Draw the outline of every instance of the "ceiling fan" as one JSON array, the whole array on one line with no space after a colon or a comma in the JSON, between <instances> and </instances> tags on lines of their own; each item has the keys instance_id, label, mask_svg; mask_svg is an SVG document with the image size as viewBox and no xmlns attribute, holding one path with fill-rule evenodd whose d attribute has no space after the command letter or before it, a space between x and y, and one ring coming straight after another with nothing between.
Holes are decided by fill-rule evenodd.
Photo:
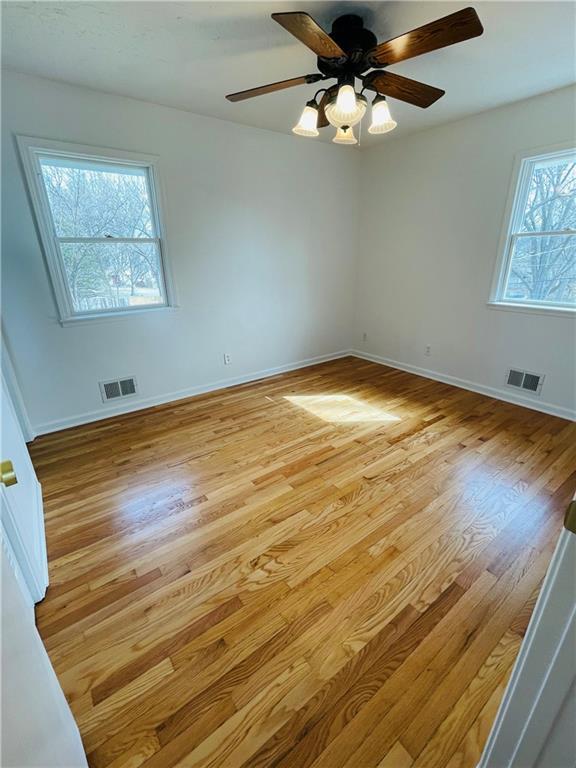
<instances>
[{"instance_id":1,"label":"ceiling fan","mask_svg":"<svg viewBox=\"0 0 576 768\"><path fill-rule=\"evenodd\" d=\"M274 13L272 18L316 54L318 72L273 83L226 95L229 101L236 102L299 85L334 79L336 83L318 90L313 99L307 102L298 123L293 129L294 133L305 136L318 136L318 129L331 124L338 129L333 142L345 144L357 144L352 127L361 121L367 109L367 101L363 91L373 91L376 95L372 104L372 122L368 130L374 134L385 133L396 127L386 100L388 96L425 109L444 95L444 90L384 70L390 65L476 37L483 33L483 27L474 8L468 7L380 44L373 32L365 28L361 17L352 13L335 18L329 35L309 14L302 12ZM357 79L363 84L360 93L356 92L355 85Z\"/></svg>"}]
</instances>

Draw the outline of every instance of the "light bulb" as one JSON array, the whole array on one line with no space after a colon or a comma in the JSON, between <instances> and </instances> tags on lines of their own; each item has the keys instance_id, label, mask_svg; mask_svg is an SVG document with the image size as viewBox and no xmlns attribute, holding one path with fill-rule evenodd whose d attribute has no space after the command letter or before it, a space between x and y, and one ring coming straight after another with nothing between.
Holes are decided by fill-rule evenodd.
<instances>
[{"instance_id":1,"label":"light bulb","mask_svg":"<svg viewBox=\"0 0 576 768\"><path fill-rule=\"evenodd\" d=\"M342 126L337 128L337 131L332 141L335 143L340 144L354 145L357 144L357 140L354 135L352 126Z\"/></svg>"},{"instance_id":2,"label":"light bulb","mask_svg":"<svg viewBox=\"0 0 576 768\"><path fill-rule=\"evenodd\" d=\"M318 107L315 101L309 101L305 106L297 124L292 130L295 134L308 137L315 137L319 135L317 128L318 112Z\"/></svg>"},{"instance_id":3,"label":"light bulb","mask_svg":"<svg viewBox=\"0 0 576 768\"><path fill-rule=\"evenodd\" d=\"M334 127L352 126L360 122L366 111L367 105L365 97L356 94L352 85L346 84L339 87L336 98L332 98L325 107L326 118Z\"/></svg>"},{"instance_id":4,"label":"light bulb","mask_svg":"<svg viewBox=\"0 0 576 768\"><path fill-rule=\"evenodd\" d=\"M388 104L385 98L381 96L377 96L374 100L372 106L372 122L368 129L369 134L382 134L391 131L397 126L397 122L391 116Z\"/></svg>"},{"instance_id":5,"label":"light bulb","mask_svg":"<svg viewBox=\"0 0 576 768\"><path fill-rule=\"evenodd\" d=\"M356 105L356 95L352 85L342 85L339 89L336 101L336 107L340 110L346 113L354 112Z\"/></svg>"}]
</instances>

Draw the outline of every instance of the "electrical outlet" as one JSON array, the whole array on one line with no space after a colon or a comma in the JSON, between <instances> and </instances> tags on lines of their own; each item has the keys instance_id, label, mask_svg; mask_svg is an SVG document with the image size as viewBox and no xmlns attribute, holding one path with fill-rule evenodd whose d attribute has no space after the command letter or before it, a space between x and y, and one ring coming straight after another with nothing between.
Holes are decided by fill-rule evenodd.
<instances>
[{"instance_id":1,"label":"electrical outlet","mask_svg":"<svg viewBox=\"0 0 576 768\"><path fill-rule=\"evenodd\" d=\"M231 363L231 357L229 354L225 353L224 353L223 357L225 366L226 365L230 365Z\"/></svg>"},{"instance_id":2,"label":"electrical outlet","mask_svg":"<svg viewBox=\"0 0 576 768\"><path fill-rule=\"evenodd\" d=\"M427 356L431 356L431 346L429 345L428 344L425 348L425 355Z\"/></svg>"},{"instance_id":3,"label":"electrical outlet","mask_svg":"<svg viewBox=\"0 0 576 768\"><path fill-rule=\"evenodd\" d=\"M367 334L365 331L362 335L362 339L363 343L366 343L367 341Z\"/></svg>"}]
</instances>

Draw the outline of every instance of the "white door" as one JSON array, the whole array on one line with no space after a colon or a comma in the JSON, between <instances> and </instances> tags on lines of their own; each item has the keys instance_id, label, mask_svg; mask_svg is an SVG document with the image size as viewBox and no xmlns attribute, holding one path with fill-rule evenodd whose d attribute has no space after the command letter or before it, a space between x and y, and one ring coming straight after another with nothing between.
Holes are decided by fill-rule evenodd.
<instances>
[{"instance_id":1,"label":"white door","mask_svg":"<svg viewBox=\"0 0 576 768\"><path fill-rule=\"evenodd\" d=\"M78 729L36 628L29 600L17 577L17 567L4 533L2 534L1 559L2 647L0 765L4 768L85 768L87 763Z\"/></svg>"},{"instance_id":2,"label":"white door","mask_svg":"<svg viewBox=\"0 0 576 768\"><path fill-rule=\"evenodd\" d=\"M576 768L576 737L575 733L576 699L576 508L572 507L551 562L507 688L478 768Z\"/></svg>"},{"instance_id":3,"label":"white door","mask_svg":"<svg viewBox=\"0 0 576 768\"><path fill-rule=\"evenodd\" d=\"M48 574L41 491L5 382L2 375L1 415L1 442L0 525L2 662L1 689L1 749L0 764L5 768L85 768L87 764L78 729L34 623L34 603L43 598L48 584Z\"/></svg>"},{"instance_id":4,"label":"white door","mask_svg":"<svg viewBox=\"0 0 576 768\"><path fill-rule=\"evenodd\" d=\"M43 598L48 584L48 572L41 491L13 405L11 401L4 377L2 375L0 458L2 462L2 480L0 484L2 528L15 555L20 572L26 584L31 600L35 603Z\"/></svg>"}]
</instances>

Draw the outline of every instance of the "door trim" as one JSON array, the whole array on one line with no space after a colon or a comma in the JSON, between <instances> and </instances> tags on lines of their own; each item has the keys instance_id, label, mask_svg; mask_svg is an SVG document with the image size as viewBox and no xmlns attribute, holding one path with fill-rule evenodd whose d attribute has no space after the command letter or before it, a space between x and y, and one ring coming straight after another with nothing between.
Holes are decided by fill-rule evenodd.
<instances>
[{"instance_id":1,"label":"door trim","mask_svg":"<svg viewBox=\"0 0 576 768\"><path fill-rule=\"evenodd\" d=\"M26 587L26 591L33 603L38 602L44 598L48 584L48 574L46 554L46 542L38 525L34 525L34 549L42 554L42 568L40 574L37 567L31 562L19 532L15 517L14 511L10 502L9 494L1 484L0 489L2 505L2 533L11 554L19 566L18 570L21 574ZM34 502L36 509L35 520L43 520L43 509L40 483L36 480L34 490Z\"/></svg>"},{"instance_id":2,"label":"door trim","mask_svg":"<svg viewBox=\"0 0 576 768\"><path fill-rule=\"evenodd\" d=\"M2 347L1 352L2 374L6 389L10 396L12 404L26 442L31 441L37 436L32 426L24 401L16 372L15 371L10 352L10 346L2 324L0 327Z\"/></svg>"},{"instance_id":3,"label":"door trim","mask_svg":"<svg viewBox=\"0 0 576 768\"><path fill-rule=\"evenodd\" d=\"M6 557L10 565L24 597L27 609L29 609L31 621L35 624L34 602L14 551L4 524L4 515L2 515L2 519L0 523L0 542L2 550L2 557ZM3 494L0 497L0 505L4 505L5 498Z\"/></svg>"}]
</instances>

